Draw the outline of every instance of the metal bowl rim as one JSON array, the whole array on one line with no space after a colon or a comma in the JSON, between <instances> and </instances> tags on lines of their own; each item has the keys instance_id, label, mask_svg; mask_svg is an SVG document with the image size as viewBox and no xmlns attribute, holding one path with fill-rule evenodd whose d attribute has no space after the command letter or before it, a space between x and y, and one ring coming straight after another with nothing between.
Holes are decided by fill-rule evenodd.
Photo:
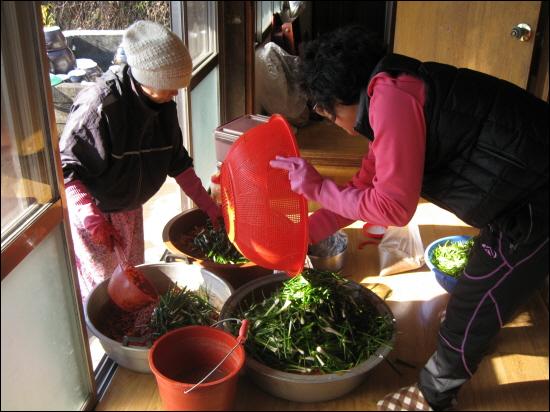
<instances>
[{"instance_id":1,"label":"metal bowl rim","mask_svg":"<svg viewBox=\"0 0 550 412\"><path fill-rule=\"evenodd\" d=\"M182 212L171 218L165 225L162 232L162 238L165 245L170 252L180 256L184 256L193 259L205 268L224 269L235 269L253 267L257 267L258 265L251 261L241 264L223 264L214 262L203 257L194 256L186 253L176 247L171 238L169 233L173 224L184 216L194 213L203 213L206 217L206 214L199 208L195 207Z\"/></svg>"},{"instance_id":2,"label":"metal bowl rim","mask_svg":"<svg viewBox=\"0 0 550 412\"><path fill-rule=\"evenodd\" d=\"M89 306L88 305L89 301L95 290L105 283L109 281L109 277L95 286L87 297L84 304L84 309L85 319L87 327L91 329L94 335L99 339L107 341L110 345L119 347L132 352L137 352L139 353L148 351L151 348L127 345L127 346L105 335L98 330L89 318L88 311ZM183 263L175 262L171 262L169 263L147 263L136 265L136 268L145 267L152 267L181 266ZM226 281L217 275L211 272L206 268L201 268L208 272L213 277L220 281L229 288L230 296L234 293L234 288Z\"/></svg>"},{"instance_id":3,"label":"metal bowl rim","mask_svg":"<svg viewBox=\"0 0 550 412\"><path fill-rule=\"evenodd\" d=\"M381 304L391 317L393 326L392 336L389 342L389 346L382 346L373 354L367 359L356 366L346 371L339 373L331 373L315 375L310 375L286 372L272 368L256 360L249 356L246 359L246 366L267 377L287 381L292 381L296 383L326 383L340 381L359 376L371 370L387 356L392 351L396 338L396 321L392 311L386 303L377 295L369 289L354 281L346 279L357 287L361 287L370 298L377 301L374 306L378 309ZM256 279L247 283L233 293L224 304L220 313L222 315L227 305L234 300L238 299L237 303L254 291L261 287L274 283L280 283L290 278L285 274L277 274L272 276Z\"/></svg>"}]
</instances>

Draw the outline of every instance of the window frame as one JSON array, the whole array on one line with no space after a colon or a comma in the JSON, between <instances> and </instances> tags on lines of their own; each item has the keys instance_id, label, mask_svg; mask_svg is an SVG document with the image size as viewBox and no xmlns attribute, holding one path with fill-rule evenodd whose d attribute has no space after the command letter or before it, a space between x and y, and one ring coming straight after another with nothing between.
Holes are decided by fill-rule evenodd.
<instances>
[{"instance_id":1,"label":"window frame","mask_svg":"<svg viewBox=\"0 0 550 412\"><path fill-rule=\"evenodd\" d=\"M269 15L272 16L273 14L281 12L283 8L284 1L255 1L255 20L256 24L255 33L255 40L257 44L262 44L268 37L272 31L272 19L269 19L268 23L264 25L263 16L264 11L268 10L270 12Z\"/></svg>"},{"instance_id":2,"label":"window frame","mask_svg":"<svg viewBox=\"0 0 550 412\"><path fill-rule=\"evenodd\" d=\"M33 63L39 64L36 72L38 84L37 97L40 101L42 130L45 150L47 154L46 159L51 179L52 198L46 203L32 210L17 222L4 237L1 242L1 279L3 280L46 238L57 228L61 225L65 243L65 254L75 307L79 326L77 330L78 338L82 342L86 363L83 367L88 386L90 391L82 409L89 410L94 408L98 401L97 387L92 364L90 348L88 342L83 307L80 297L80 290L70 230L65 191L59 189L64 187L59 150L59 143L53 103L53 98L49 78L49 67L43 30L42 16L39 2L2 2L4 7L13 7L16 18L26 22L26 31L32 44L34 56ZM13 63L8 60L5 64Z\"/></svg>"},{"instance_id":3,"label":"window frame","mask_svg":"<svg viewBox=\"0 0 550 412\"><path fill-rule=\"evenodd\" d=\"M208 21L214 26L209 29L211 40L216 46L212 48L208 56L201 60L200 63L193 67L192 76L189 87L180 91L177 96L176 100L178 107L178 115L183 137L183 145L191 155L193 152L192 135L191 102L191 93L210 72L219 65L218 13L218 2L214 1L207 1L209 8L209 14L212 13L212 19ZM171 23L171 27L172 31L182 38L187 47L188 43L187 19L188 17L187 8L187 1L170 1ZM186 210L193 207L193 202L182 191L181 198L182 209Z\"/></svg>"},{"instance_id":4,"label":"window frame","mask_svg":"<svg viewBox=\"0 0 550 412\"><path fill-rule=\"evenodd\" d=\"M38 79L40 87L38 95L42 109L42 118L44 143L52 181L52 198L48 203L32 208L20 218L3 238L1 244L1 278L4 279L11 271L18 264L50 233L53 227L63 223L65 233L67 240L72 242L69 229L65 193L58 188L63 187L63 177L59 152L59 142L53 104L53 99L48 77L49 69L47 58L45 40L42 34L43 26L41 19L40 2L33 2L24 6L29 8L31 21L28 27L31 32L30 36L35 45L34 50L35 61L40 62L41 68L38 72L42 76ZM71 263L74 263L74 257L70 252ZM73 280L78 280L73 274ZM71 251L72 243L69 248Z\"/></svg>"},{"instance_id":5,"label":"window frame","mask_svg":"<svg viewBox=\"0 0 550 412\"><path fill-rule=\"evenodd\" d=\"M62 214L58 214L60 204L58 172L55 167L55 143L51 138L51 119L48 113L44 109L40 115L40 122L42 127L41 134L43 141L47 164L47 172L53 197L46 203L29 206L18 218L8 224L8 229L1 235L1 255L2 259L1 270L1 279L5 278L13 268L23 260L41 240L46 237L54 226L62 222ZM45 43L41 34L38 30L42 30L41 21L31 14L30 19L34 19L31 23L27 38L34 43L33 52L34 61L40 62L42 66L46 63ZM48 105L48 98L47 94L49 90L51 99L51 91L44 86L49 84L49 80L46 75L48 71L38 69L37 73L42 75L36 79L40 89L37 97L40 99L39 106L45 109ZM18 12L32 14L32 10L24 10ZM6 57L6 62L2 61L3 66L11 63ZM44 230L47 226L50 230ZM18 36L19 41L23 39Z\"/></svg>"},{"instance_id":6,"label":"window frame","mask_svg":"<svg viewBox=\"0 0 550 412\"><path fill-rule=\"evenodd\" d=\"M193 67L192 78L203 72L213 58L217 57L219 50L216 37L218 30L216 5L214 1L206 1L207 5L207 14L208 22L207 20L208 32L208 49L205 53L201 53L199 61L193 62ZM189 27L187 19L188 15L187 7L189 2L186 1L184 6L185 8L184 14L185 22L185 28ZM185 33L185 37L184 41L186 45L189 45L188 31L186 29ZM206 68L207 72L210 69Z\"/></svg>"}]
</instances>

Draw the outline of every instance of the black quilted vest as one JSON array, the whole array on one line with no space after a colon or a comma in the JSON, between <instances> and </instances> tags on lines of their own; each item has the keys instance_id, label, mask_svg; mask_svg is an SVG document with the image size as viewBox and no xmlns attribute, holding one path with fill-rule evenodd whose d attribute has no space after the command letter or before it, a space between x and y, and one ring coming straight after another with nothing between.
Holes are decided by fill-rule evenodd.
<instances>
[{"instance_id":1,"label":"black quilted vest","mask_svg":"<svg viewBox=\"0 0 550 412\"><path fill-rule=\"evenodd\" d=\"M452 212L468 224L480 228L488 224L501 221L536 198L536 208L544 208L542 213L547 214L549 141L548 118L548 104L509 82L476 71L433 62L422 62L402 55L392 54L383 58L372 73L371 78L379 72L386 72L393 76L404 72L420 78L425 82L426 98L424 110L427 133L425 164L421 196L443 208ZM374 138L368 119L369 100L365 89L360 98L356 130L370 139Z\"/></svg>"}]
</instances>

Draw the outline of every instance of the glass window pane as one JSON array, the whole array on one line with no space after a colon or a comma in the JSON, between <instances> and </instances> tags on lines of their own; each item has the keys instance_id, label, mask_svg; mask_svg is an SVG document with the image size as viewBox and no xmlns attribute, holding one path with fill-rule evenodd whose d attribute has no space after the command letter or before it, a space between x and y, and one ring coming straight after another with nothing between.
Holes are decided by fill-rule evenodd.
<instances>
[{"instance_id":1,"label":"glass window pane","mask_svg":"<svg viewBox=\"0 0 550 412\"><path fill-rule=\"evenodd\" d=\"M263 35L266 30L271 26L274 13L278 13L282 10L283 2L275 1L255 1L256 13L256 42L263 42Z\"/></svg>"},{"instance_id":2,"label":"glass window pane","mask_svg":"<svg viewBox=\"0 0 550 412\"><path fill-rule=\"evenodd\" d=\"M262 33L268 28L272 21L273 13L273 2L271 1L261 1L262 17Z\"/></svg>"},{"instance_id":3,"label":"glass window pane","mask_svg":"<svg viewBox=\"0 0 550 412\"><path fill-rule=\"evenodd\" d=\"M209 2L205 1L192 1L187 3L187 21L188 43L189 50L193 63L194 68L203 61L205 57L209 55L213 51L211 46L209 25L210 21L210 11Z\"/></svg>"},{"instance_id":4,"label":"glass window pane","mask_svg":"<svg viewBox=\"0 0 550 412\"><path fill-rule=\"evenodd\" d=\"M45 26L58 26L63 30L104 30L124 30L136 20L150 20L170 28L170 1L98 1L94 2L80 1L41 1L43 20ZM109 43L103 43L102 46L109 47ZM87 46L94 46L95 42Z\"/></svg>"},{"instance_id":5,"label":"glass window pane","mask_svg":"<svg viewBox=\"0 0 550 412\"><path fill-rule=\"evenodd\" d=\"M78 320L76 316L77 310L71 286L71 278L66 259L62 227L58 225L1 283L1 331L2 335L1 356L1 410L80 410L92 393L86 370L86 358Z\"/></svg>"},{"instance_id":6,"label":"glass window pane","mask_svg":"<svg viewBox=\"0 0 550 412\"><path fill-rule=\"evenodd\" d=\"M218 67L215 67L191 92L192 140L194 167L197 174L202 180L204 187L208 188L210 185L210 177L216 170L216 161L213 130L219 125Z\"/></svg>"},{"instance_id":7,"label":"glass window pane","mask_svg":"<svg viewBox=\"0 0 550 412\"><path fill-rule=\"evenodd\" d=\"M41 65L36 56L38 46L31 35L32 31L17 25L17 20L12 8L5 6L3 1L2 14L1 74L1 200L1 232L3 240L7 232L16 225L37 206L50 202L53 196L52 187L53 180L47 157L48 150L46 143L44 112L42 102Z\"/></svg>"}]
</instances>

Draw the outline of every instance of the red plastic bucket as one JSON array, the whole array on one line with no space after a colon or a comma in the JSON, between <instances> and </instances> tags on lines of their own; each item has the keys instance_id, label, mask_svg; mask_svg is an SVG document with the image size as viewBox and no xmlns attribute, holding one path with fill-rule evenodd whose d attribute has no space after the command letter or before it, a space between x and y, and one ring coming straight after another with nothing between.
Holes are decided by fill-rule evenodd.
<instances>
[{"instance_id":1,"label":"red plastic bucket","mask_svg":"<svg viewBox=\"0 0 550 412\"><path fill-rule=\"evenodd\" d=\"M164 335L155 342L149 353L149 364L155 376L164 410L230 410L233 404L239 372L244 365L245 357L245 350L240 344L212 375L204 382L195 387L192 391L185 393L210 372L231 350L239 342L237 338L222 330L205 326L189 326L174 330Z\"/></svg>"}]
</instances>

